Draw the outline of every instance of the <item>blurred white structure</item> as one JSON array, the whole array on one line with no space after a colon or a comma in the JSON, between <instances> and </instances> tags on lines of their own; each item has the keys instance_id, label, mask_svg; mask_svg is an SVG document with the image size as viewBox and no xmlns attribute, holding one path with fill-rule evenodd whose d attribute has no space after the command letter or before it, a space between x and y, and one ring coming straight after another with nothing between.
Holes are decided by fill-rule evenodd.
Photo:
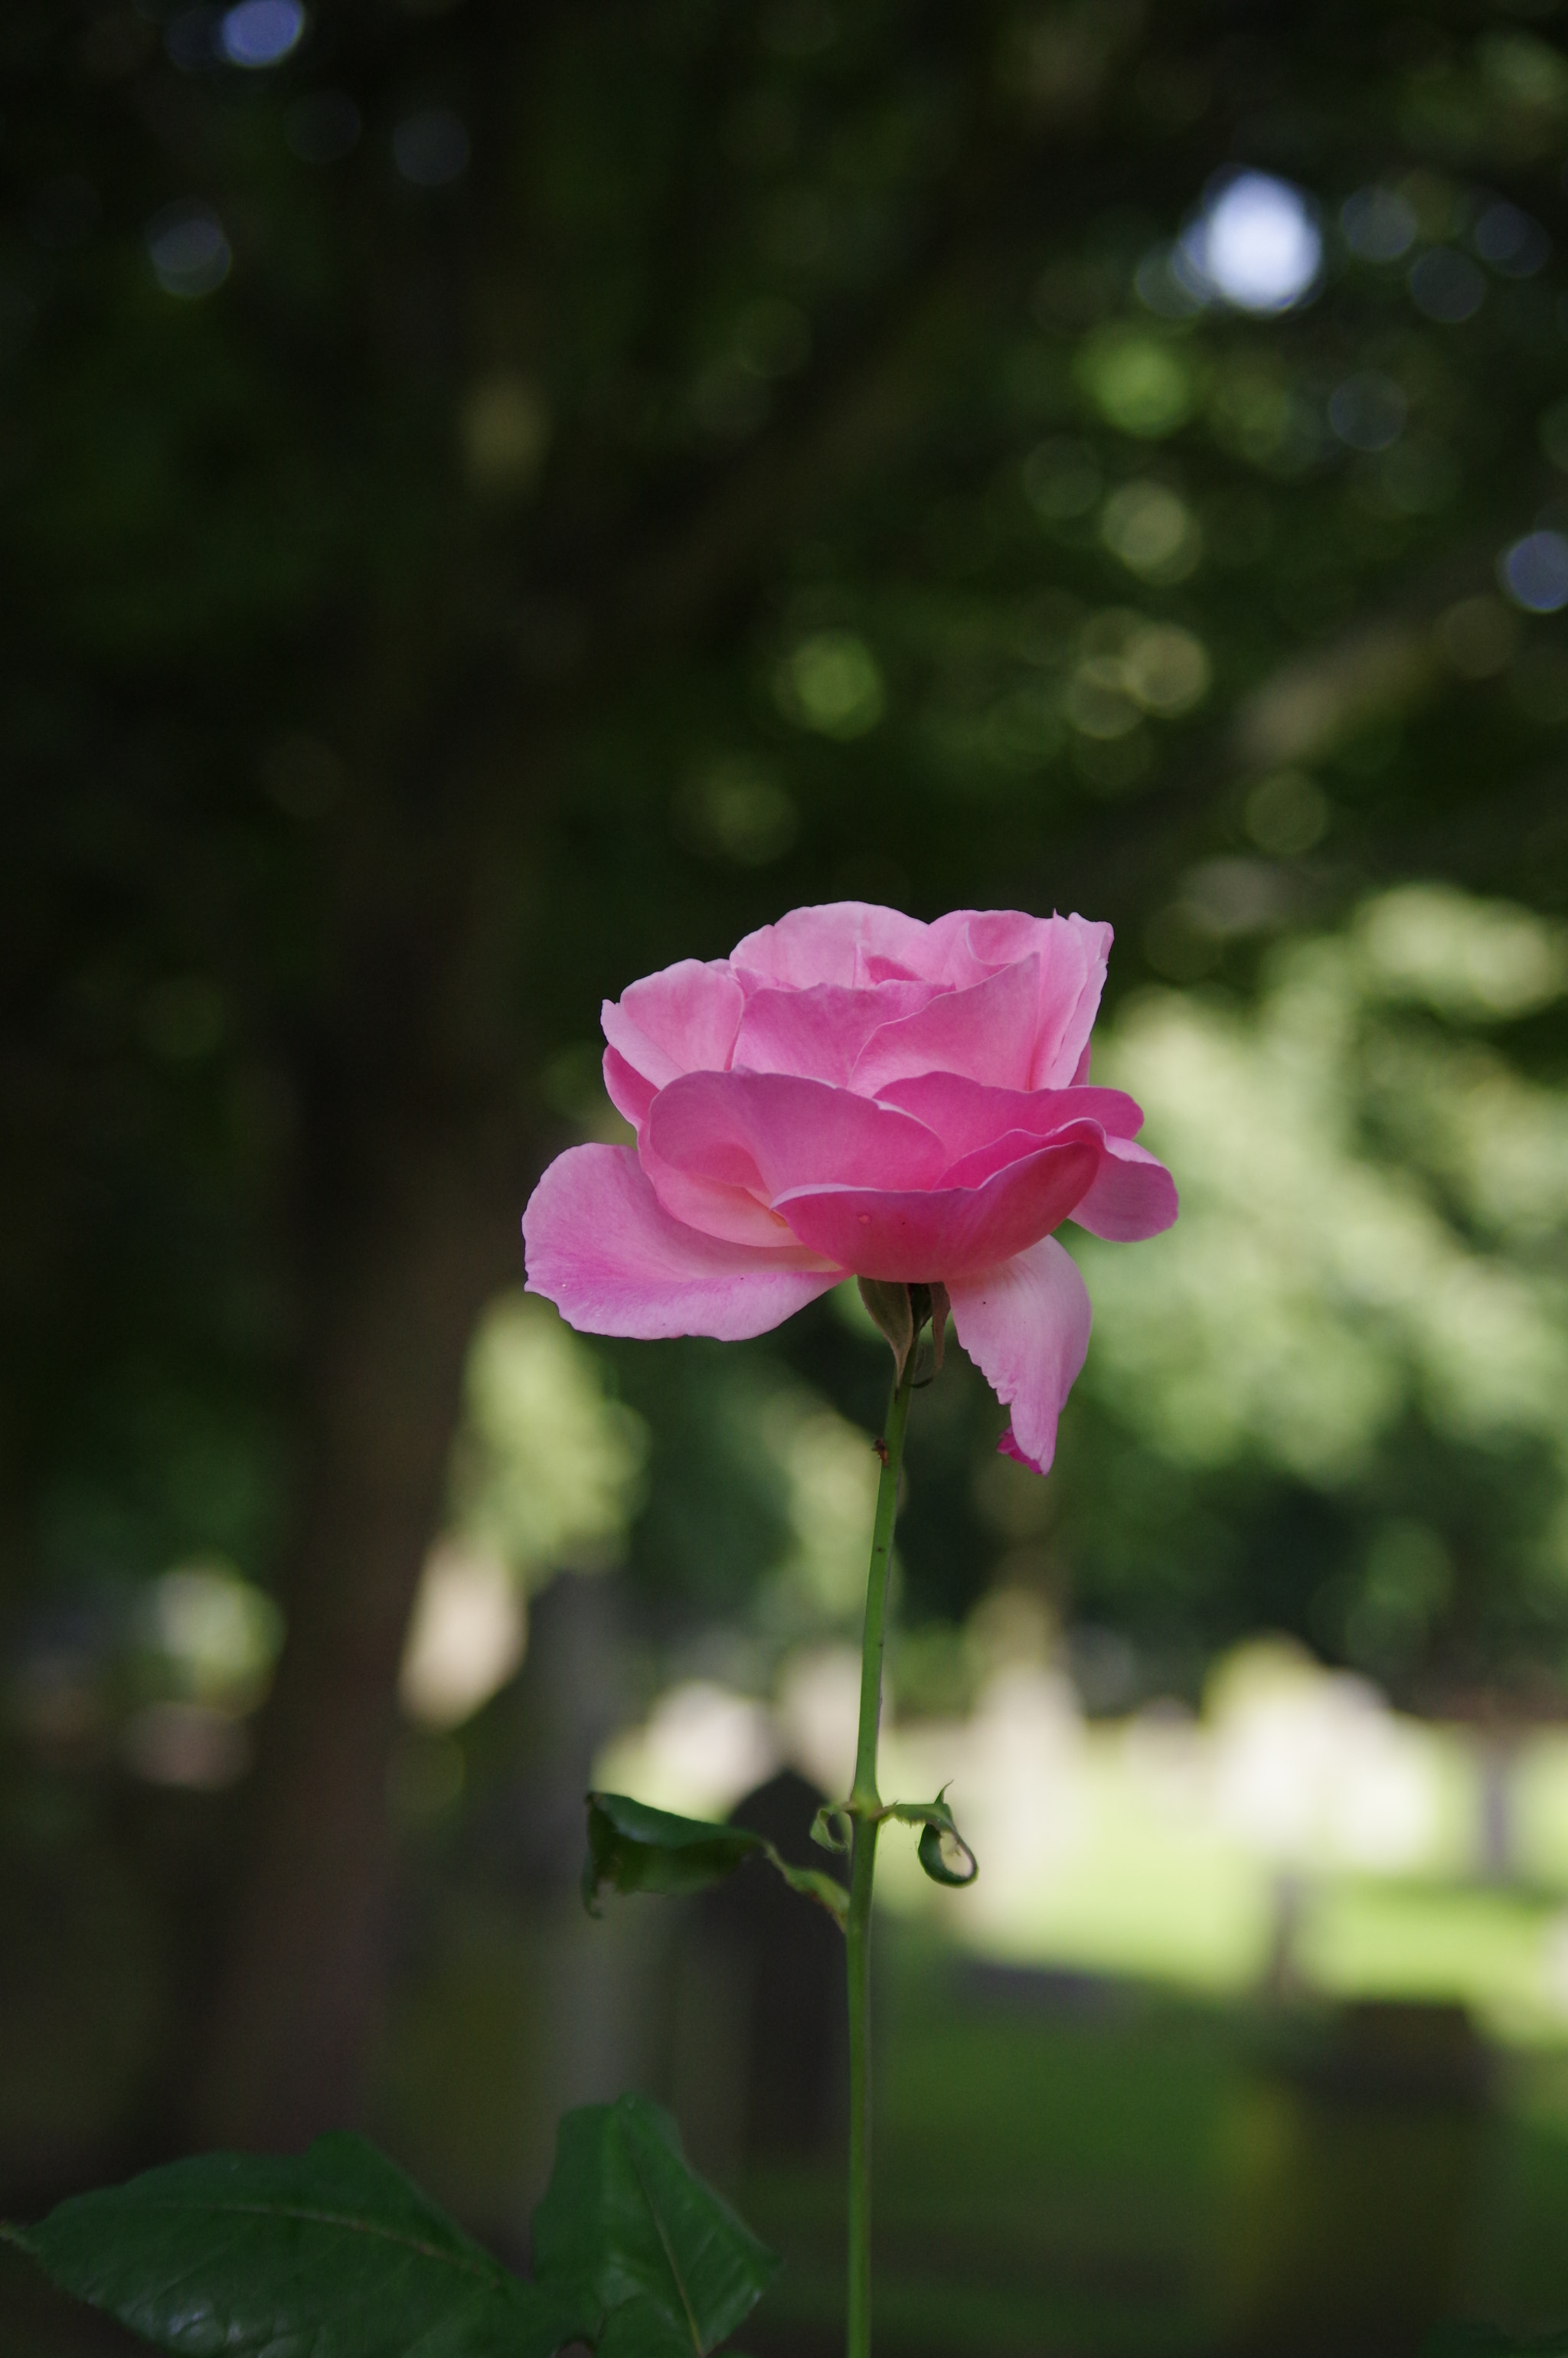
<instances>
[{"instance_id":1,"label":"blurred white structure","mask_svg":"<svg viewBox=\"0 0 1568 2358\"><path fill-rule=\"evenodd\" d=\"M428 1728L444 1729L459 1725L504 1684L522 1661L527 1634L524 1595L504 1563L496 1556L457 1542L445 1542L433 1549L424 1567L400 1671L399 1696L406 1714Z\"/></svg>"},{"instance_id":2,"label":"blurred white structure","mask_svg":"<svg viewBox=\"0 0 1568 2358\"><path fill-rule=\"evenodd\" d=\"M1245 1648L1223 1666L1211 1700L1213 1805L1218 1823L1281 1868L1332 1867L1398 1872L1433 1863L1440 1812L1433 1766L1420 1724L1397 1718L1375 1688L1357 1677L1324 1671L1303 1653L1278 1642Z\"/></svg>"},{"instance_id":3,"label":"blurred white structure","mask_svg":"<svg viewBox=\"0 0 1568 2358\"><path fill-rule=\"evenodd\" d=\"M723 1819L745 1794L772 1775L780 1763L780 1749L772 1717L764 1705L704 1680L676 1685L659 1699L645 1723L615 1739L595 1763L595 1784L601 1790L627 1792L652 1806L698 1818Z\"/></svg>"}]
</instances>

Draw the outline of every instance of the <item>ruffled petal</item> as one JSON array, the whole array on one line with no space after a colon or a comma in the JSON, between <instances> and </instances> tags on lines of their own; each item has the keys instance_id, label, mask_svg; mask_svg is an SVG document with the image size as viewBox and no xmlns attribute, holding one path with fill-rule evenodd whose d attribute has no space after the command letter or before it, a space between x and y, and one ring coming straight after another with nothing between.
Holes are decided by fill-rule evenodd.
<instances>
[{"instance_id":1,"label":"ruffled petal","mask_svg":"<svg viewBox=\"0 0 1568 2358\"><path fill-rule=\"evenodd\" d=\"M1107 1153L1095 1182L1071 1215L1076 1223L1105 1240L1135 1241L1159 1234L1172 1226L1178 1216L1178 1193L1169 1172L1152 1154L1127 1138L1107 1140Z\"/></svg>"},{"instance_id":2,"label":"ruffled petal","mask_svg":"<svg viewBox=\"0 0 1568 2358\"><path fill-rule=\"evenodd\" d=\"M1074 916L1052 918L1042 951L1042 977L1034 1053L1027 1086L1035 1088L1068 1086L1077 1077L1099 1007L1113 936L1111 926Z\"/></svg>"},{"instance_id":3,"label":"ruffled petal","mask_svg":"<svg viewBox=\"0 0 1568 2358\"><path fill-rule=\"evenodd\" d=\"M590 1144L568 1150L547 1167L530 1199L523 1222L528 1289L554 1302L568 1323L584 1332L652 1338L687 1334L740 1340L767 1331L839 1282L845 1271L797 1246L765 1252L703 1235L673 1218L661 1206L632 1148Z\"/></svg>"},{"instance_id":4,"label":"ruffled petal","mask_svg":"<svg viewBox=\"0 0 1568 2358\"><path fill-rule=\"evenodd\" d=\"M1020 1090L1028 1089L1040 985L1039 963L1033 954L968 988L941 993L919 1012L884 1025L872 1035L856 1063L853 1086L870 1095L882 1091L891 1081L932 1071L957 1073L992 1086Z\"/></svg>"},{"instance_id":5,"label":"ruffled petal","mask_svg":"<svg viewBox=\"0 0 1568 2358\"><path fill-rule=\"evenodd\" d=\"M730 962L756 981L799 989L827 983L852 987L873 979L867 962L873 960L903 975L946 979L932 970L928 954L932 928L891 908L851 901L795 909L773 925L758 929L737 945Z\"/></svg>"},{"instance_id":6,"label":"ruffled petal","mask_svg":"<svg viewBox=\"0 0 1568 2358\"><path fill-rule=\"evenodd\" d=\"M1043 1474L1053 1461L1059 1414L1087 1356L1092 1314L1087 1289L1072 1258L1054 1238L1046 1238L1003 1263L947 1282L951 1310L959 1341L1012 1413L1011 1425L1001 1444L1004 1451Z\"/></svg>"},{"instance_id":7,"label":"ruffled petal","mask_svg":"<svg viewBox=\"0 0 1568 2358\"><path fill-rule=\"evenodd\" d=\"M1009 1131L1024 1131L1041 1139L1076 1120L1096 1121L1108 1136L1132 1137L1142 1125L1142 1110L1128 1094L1108 1088L1079 1087L1022 1091L995 1087L952 1072L930 1072L890 1081L876 1092L880 1101L898 1107L935 1130L954 1160L980 1149Z\"/></svg>"},{"instance_id":8,"label":"ruffled petal","mask_svg":"<svg viewBox=\"0 0 1568 2358\"><path fill-rule=\"evenodd\" d=\"M727 1069L744 1004L743 990L725 961L701 962L688 958L632 984L618 1001L604 1001L600 1021L606 1040L635 1072L658 1088L686 1072Z\"/></svg>"},{"instance_id":9,"label":"ruffled petal","mask_svg":"<svg viewBox=\"0 0 1568 2358\"><path fill-rule=\"evenodd\" d=\"M799 1240L860 1276L903 1282L951 1282L952 1277L1010 1259L1059 1225L1091 1185L1104 1154L1103 1140L1098 1132L1048 1146L1012 1163L979 1186L903 1191L847 1186L802 1189L773 1199Z\"/></svg>"},{"instance_id":10,"label":"ruffled petal","mask_svg":"<svg viewBox=\"0 0 1568 2358\"><path fill-rule=\"evenodd\" d=\"M734 1068L811 1077L838 1086L848 1085L860 1053L871 1034L889 1022L916 1011L932 999L939 985L894 979L861 989L831 983L795 990L766 986L749 996L730 1059Z\"/></svg>"},{"instance_id":11,"label":"ruffled petal","mask_svg":"<svg viewBox=\"0 0 1568 2358\"><path fill-rule=\"evenodd\" d=\"M1068 1126L1064 1132L1044 1141L1022 1130L1007 1132L958 1159L943 1173L940 1184L943 1188L979 1188L1009 1167L1036 1154L1044 1144L1057 1146L1070 1141L1091 1142L1103 1160L1107 1146L1105 1135L1097 1123L1080 1122Z\"/></svg>"},{"instance_id":12,"label":"ruffled petal","mask_svg":"<svg viewBox=\"0 0 1568 2358\"><path fill-rule=\"evenodd\" d=\"M613 1047L607 1047L602 1057L602 1073L607 1094L618 1112L636 1129L641 1130L657 1093L655 1086L633 1067Z\"/></svg>"},{"instance_id":13,"label":"ruffled petal","mask_svg":"<svg viewBox=\"0 0 1568 2358\"><path fill-rule=\"evenodd\" d=\"M925 1188L939 1178L948 1158L935 1134L910 1115L844 1089L793 1075L737 1072L685 1076L659 1094L649 1118L645 1144L662 1163L696 1177L752 1190L767 1202L803 1185L819 1183L888 1188Z\"/></svg>"},{"instance_id":14,"label":"ruffled petal","mask_svg":"<svg viewBox=\"0 0 1568 2358\"><path fill-rule=\"evenodd\" d=\"M760 1182L749 1187L693 1175L665 1163L654 1148L644 1129L637 1148L640 1163L660 1204L676 1220L708 1236L755 1249L788 1248L796 1241L786 1219L768 1207Z\"/></svg>"}]
</instances>

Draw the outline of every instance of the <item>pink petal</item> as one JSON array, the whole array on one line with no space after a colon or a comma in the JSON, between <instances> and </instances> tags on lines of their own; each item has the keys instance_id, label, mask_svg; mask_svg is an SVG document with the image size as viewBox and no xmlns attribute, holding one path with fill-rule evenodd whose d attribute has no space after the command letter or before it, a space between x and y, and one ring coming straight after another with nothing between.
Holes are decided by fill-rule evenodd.
<instances>
[{"instance_id":1,"label":"pink petal","mask_svg":"<svg viewBox=\"0 0 1568 2358\"><path fill-rule=\"evenodd\" d=\"M754 1190L767 1202L794 1188L816 1183L895 1188L926 1188L939 1176L948 1158L935 1135L908 1114L819 1081L793 1076L739 1072L687 1075L659 1094L649 1118L646 1145L662 1163L695 1177Z\"/></svg>"},{"instance_id":2,"label":"pink petal","mask_svg":"<svg viewBox=\"0 0 1568 2358\"><path fill-rule=\"evenodd\" d=\"M930 974L925 954L930 928L893 909L852 901L795 909L773 925L758 929L737 945L730 963L758 980L798 989L827 983L852 986L871 979L867 961L890 962L900 973L914 976Z\"/></svg>"},{"instance_id":3,"label":"pink petal","mask_svg":"<svg viewBox=\"0 0 1568 2358\"><path fill-rule=\"evenodd\" d=\"M966 989L945 992L916 1014L885 1025L874 1033L856 1064L854 1086L871 1095L895 1079L935 1070L959 1074L997 1087L1028 1088L1040 984L1038 959L1031 956Z\"/></svg>"},{"instance_id":4,"label":"pink petal","mask_svg":"<svg viewBox=\"0 0 1568 2358\"><path fill-rule=\"evenodd\" d=\"M1090 1145L1102 1162L1108 1144L1103 1130L1097 1122L1079 1120L1054 1129L1046 1141L1022 1129L1005 1132L952 1163L941 1174L941 1188L976 1188L1014 1163L1035 1154L1044 1143L1057 1147L1078 1143Z\"/></svg>"},{"instance_id":5,"label":"pink petal","mask_svg":"<svg viewBox=\"0 0 1568 2358\"><path fill-rule=\"evenodd\" d=\"M1087 1289L1070 1256L1054 1238L1046 1238L999 1266L971 1273L947 1285L957 1338L1012 1413L1011 1426L1001 1445L1006 1452L1044 1474L1053 1462L1059 1414L1087 1355L1092 1314Z\"/></svg>"},{"instance_id":6,"label":"pink petal","mask_svg":"<svg viewBox=\"0 0 1568 2358\"><path fill-rule=\"evenodd\" d=\"M613 1106L634 1128L641 1129L657 1092L654 1085L637 1071L614 1048L607 1047L602 1059L602 1071L606 1090Z\"/></svg>"},{"instance_id":7,"label":"pink petal","mask_svg":"<svg viewBox=\"0 0 1568 2358\"><path fill-rule=\"evenodd\" d=\"M1051 1145L1012 1163L979 1186L909 1192L858 1187L804 1188L774 1198L799 1240L860 1276L905 1282L948 1282L954 1274L987 1267L1013 1256L1059 1225L1090 1186L1102 1160L1103 1145L1098 1137Z\"/></svg>"},{"instance_id":8,"label":"pink petal","mask_svg":"<svg viewBox=\"0 0 1568 2358\"><path fill-rule=\"evenodd\" d=\"M1067 1086L1075 1079L1087 1047L1100 1001L1113 936L1111 926L1072 916L1049 920L1049 936L1043 951L1041 992L1034 1055L1028 1086L1038 1087Z\"/></svg>"},{"instance_id":9,"label":"pink petal","mask_svg":"<svg viewBox=\"0 0 1568 2358\"><path fill-rule=\"evenodd\" d=\"M858 1055L871 1035L885 1023L915 1011L931 999L938 986L895 979L862 990L829 983L795 990L763 986L748 998L730 1060L735 1068L806 1076L840 1086L848 1085Z\"/></svg>"},{"instance_id":10,"label":"pink petal","mask_svg":"<svg viewBox=\"0 0 1568 2358\"><path fill-rule=\"evenodd\" d=\"M1023 1130L1041 1138L1074 1120L1094 1120L1110 1136L1132 1136L1142 1124L1142 1111L1131 1098L1116 1089L1087 1087L1024 1091L993 1087L954 1073L932 1072L893 1080L876 1091L881 1101L899 1107L936 1132L955 1160L1010 1130Z\"/></svg>"},{"instance_id":11,"label":"pink petal","mask_svg":"<svg viewBox=\"0 0 1568 2358\"><path fill-rule=\"evenodd\" d=\"M651 1144L645 1129L637 1147L640 1163L660 1204L676 1220L708 1236L755 1249L785 1249L796 1241L785 1218L769 1207L760 1178L750 1186L717 1181L686 1173L664 1162Z\"/></svg>"},{"instance_id":12,"label":"pink petal","mask_svg":"<svg viewBox=\"0 0 1568 2358\"><path fill-rule=\"evenodd\" d=\"M1128 1241L1152 1237L1172 1227L1178 1215L1178 1195L1172 1175L1153 1155L1127 1138L1107 1139L1107 1152L1096 1180L1071 1216L1080 1226L1104 1239Z\"/></svg>"},{"instance_id":13,"label":"pink petal","mask_svg":"<svg viewBox=\"0 0 1568 2358\"><path fill-rule=\"evenodd\" d=\"M651 1338L686 1334L739 1340L767 1331L834 1285L845 1272L797 1249L761 1252L697 1233L665 1213L631 1148L592 1144L568 1150L542 1175L523 1217L528 1289L554 1302L568 1323L584 1332Z\"/></svg>"},{"instance_id":14,"label":"pink petal","mask_svg":"<svg viewBox=\"0 0 1568 2358\"><path fill-rule=\"evenodd\" d=\"M687 959L631 985L619 1001L604 1001L600 1018L605 1038L633 1069L658 1088L686 1071L726 1070L743 1007L743 991L724 960L705 963Z\"/></svg>"}]
</instances>

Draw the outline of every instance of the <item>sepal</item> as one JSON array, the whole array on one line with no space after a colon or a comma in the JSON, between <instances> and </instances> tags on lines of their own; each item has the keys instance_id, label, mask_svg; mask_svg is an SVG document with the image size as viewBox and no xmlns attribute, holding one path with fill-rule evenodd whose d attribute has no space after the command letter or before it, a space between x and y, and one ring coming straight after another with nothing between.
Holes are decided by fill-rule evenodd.
<instances>
[{"instance_id":1,"label":"sepal","mask_svg":"<svg viewBox=\"0 0 1568 2358\"><path fill-rule=\"evenodd\" d=\"M979 1874L978 1861L957 1828L943 1791L933 1803L894 1803L883 1814L903 1823L922 1826L917 1853L921 1867L931 1880L947 1887L963 1887L973 1882Z\"/></svg>"},{"instance_id":2,"label":"sepal","mask_svg":"<svg viewBox=\"0 0 1568 2358\"><path fill-rule=\"evenodd\" d=\"M908 1284L899 1282L857 1278L856 1283L862 1303L891 1347L895 1364L895 1383L902 1382L909 1356L915 1341L916 1328Z\"/></svg>"}]
</instances>

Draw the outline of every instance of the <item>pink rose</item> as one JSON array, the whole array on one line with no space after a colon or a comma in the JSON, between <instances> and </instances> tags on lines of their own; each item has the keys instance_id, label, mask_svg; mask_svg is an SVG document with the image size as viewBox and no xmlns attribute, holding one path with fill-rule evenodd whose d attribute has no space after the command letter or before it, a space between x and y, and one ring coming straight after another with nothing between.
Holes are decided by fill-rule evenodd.
<instances>
[{"instance_id":1,"label":"pink rose","mask_svg":"<svg viewBox=\"0 0 1568 2358\"><path fill-rule=\"evenodd\" d=\"M743 939L728 960L682 962L637 982L602 1010L605 1087L638 1135L635 1148L593 1144L568 1150L545 1171L524 1216L528 1283L581 1331L650 1337L695 1333L733 1340L766 1331L848 1276L946 1285L958 1339L1013 1413L1001 1447L1043 1473L1052 1462L1059 1412L1086 1356L1092 1313L1081 1276L1052 1232L1068 1217L1103 1238L1138 1239L1168 1228L1178 1206L1170 1174L1133 1141L1143 1116L1124 1093L1085 1085L1112 929L1080 918L957 911L928 925L884 907L846 903L797 910Z\"/></svg>"}]
</instances>

